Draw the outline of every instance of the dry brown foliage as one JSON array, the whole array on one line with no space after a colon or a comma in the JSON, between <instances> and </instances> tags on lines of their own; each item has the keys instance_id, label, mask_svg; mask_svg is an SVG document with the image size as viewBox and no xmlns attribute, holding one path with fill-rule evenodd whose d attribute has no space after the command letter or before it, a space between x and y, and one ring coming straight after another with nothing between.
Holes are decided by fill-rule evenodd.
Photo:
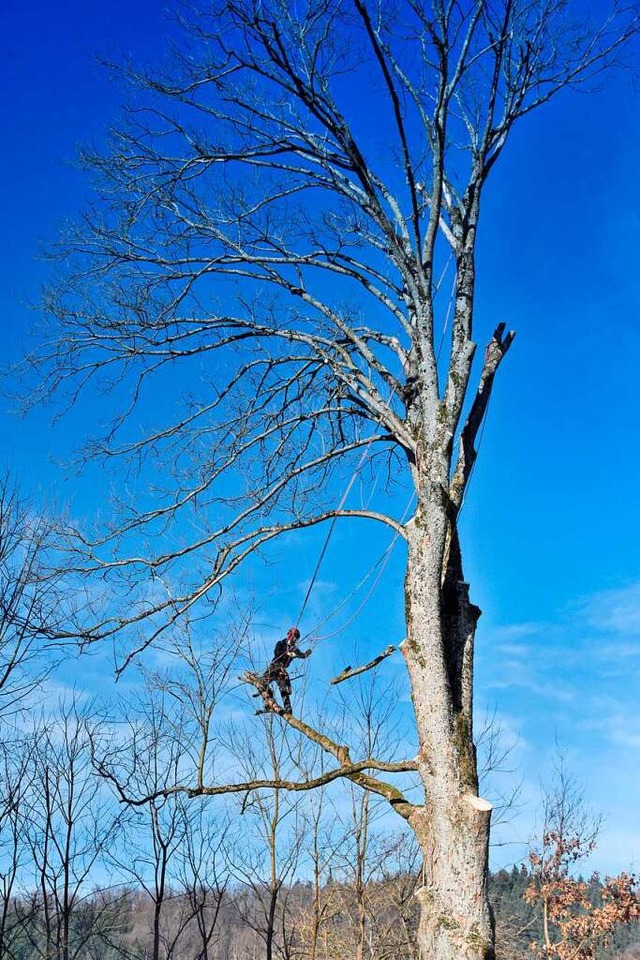
<instances>
[{"instance_id":1,"label":"dry brown foliage","mask_svg":"<svg viewBox=\"0 0 640 960\"><path fill-rule=\"evenodd\" d=\"M599 948L609 945L617 925L640 919L640 881L635 875L624 872L614 877L607 877L601 882L598 875L594 874L587 880L570 876L571 865L589 854L595 846L595 840L579 835L564 837L559 830L546 830L543 835L541 852L532 852L529 857L533 874L524 898L531 904L541 903L543 914L544 943L534 943L533 948L537 956L555 958L559 960L594 960Z\"/></svg>"}]
</instances>

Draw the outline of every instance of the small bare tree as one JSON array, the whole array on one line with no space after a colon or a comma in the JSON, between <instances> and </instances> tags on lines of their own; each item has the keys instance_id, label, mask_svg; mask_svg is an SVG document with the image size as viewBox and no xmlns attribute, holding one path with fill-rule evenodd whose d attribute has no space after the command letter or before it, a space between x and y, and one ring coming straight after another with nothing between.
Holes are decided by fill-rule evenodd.
<instances>
[{"instance_id":1,"label":"small bare tree","mask_svg":"<svg viewBox=\"0 0 640 960\"><path fill-rule=\"evenodd\" d=\"M412 900L419 883L419 870L410 878L410 845L404 845L399 838L381 838L378 821L388 813L387 805L379 795L350 783L349 804L343 804L348 813L336 815L345 832L345 842L337 854L336 860L345 883L345 899L350 906L351 936L343 951L358 960L372 960L387 949L400 960L412 954L412 938L404 939L408 927L389 902L391 889L383 890L380 883L386 875L388 863L396 849L403 849L407 856L405 865L398 876L395 893L400 893L404 880L410 888ZM396 681L383 681L375 674L368 672L354 680L347 694L342 687L343 726L350 731L350 738L361 754L367 756L395 756L403 742L402 731L394 721L400 691ZM391 945L389 924L399 927Z\"/></svg>"},{"instance_id":2,"label":"small bare tree","mask_svg":"<svg viewBox=\"0 0 640 960\"><path fill-rule=\"evenodd\" d=\"M327 801L326 787L315 790L302 810L304 825L302 837L302 856L310 877L310 898L302 898L296 906L295 928L298 932L299 944L293 955L298 960L323 960L327 957L326 939L328 926L336 915L340 914L342 909L342 897L330 882L338 851L344 839L341 831L336 830L335 817L331 815L331 807Z\"/></svg>"},{"instance_id":3,"label":"small bare tree","mask_svg":"<svg viewBox=\"0 0 640 960\"><path fill-rule=\"evenodd\" d=\"M25 836L27 805L26 801L32 788L31 778L33 774L31 760L32 741L28 738L12 741L5 740L0 747L0 956L12 959L17 955L21 929L15 905L16 898L22 873L27 866Z\"/></svg>"},{"instance_id":4,"label":"small bare tree","mask_svg":"<svg viewBox=\"0 0 640 960\"><path fill-rule=\"evenodd\" d=\"M70 387L72 399L91 385L110 390L119 411L104 436L94 438L88 452L111 461L118 457L149 478L137 503L123 495L120 514L92 537L78 535L77 569L107 577L124 588L124 610L109 605L90 633L94 639L120 633L133 656L207 599L214 602L228 576L283 535L339 520L381 523L406 543L406 641L402 644L414 705L419 754L402 765L369 756L354 760L347 746L291 716L283 721L335 758L336 768L308 781L271 782L271 789L303 790L342 776L384 798L414 831L424 855L420 946L429 960L491 960L495 935L486 891L490 805L479 798L472 720L474 639L480 609L469 599L457 523L476 455L478 435L499 367L514 338L498 323L475 375L474 305L477 241L483 193L516 123L561 92L601 73L637 33L640 19L636 3L614 0L602 23L586 25L583 7L568 0L401 0L304 0L216 0L196 6L170 70L137 74L137 97L106 155L84 156L102 184L97 202L60 251L72 263L45 299L56 338L37 353L43 394ZM352 474L365 450L414 493L415 510L407 523L382 495L368 508L336 507L332 492ZM381 773L418 770L425 795L415 803ZM201 794L253 790L265 783L192 785ZM152 383L163 391L161 407L144 401ZM452 287L450 305L439 294L443 271ZM158 576L172 589L157 591Z\"/></svg>"},{"instance_id":5,"label":"small bare tree","mask_svg":"<svg viewBox=\"0 0 640 960\"><path fill-rule=\"evenodd\" d=\"M101 918L106 917L109 930L112 926L110 903L94 904L91 923L76 924L86 900L90 898L90 885L97 869L106 870L106 850L113 844L119 829L119 812L115 810L92 767L91 746L98 735L98 724L74 703L60 705L59 716L51 716L34 730L32 747L28 753L27 778L28 788L21 798L23 860L20 881L20 892L15 901L16 914L23 934L29 945L29 956L46 960L82 960L101 937Z\"/></svg>"},{"instance_id":6,"label":"small bare tree","mask_svg":"<svg viewBox=\"0 0 640 960\"><path fill-rule=\"evenodd\" d=\"M177 882L177 890L185 905L178 925L185 934L186 945L180 944L184 956L187 951L197 960L213 960L217 956L216 945L220 936L219 921L229 879L226 858L229 833L229 819L214 819L205 809L202 801L196 805L182 802L182 810L185 821L182 844L179 850L174 875Z\"/></svg>"},{"instance_id":7,"label":"small bare tree","mask_svg":"<svg viewBox=\"0 0 640 960\"><path fill-rule=\"evenodd\" d=\"M119 734L110 741L97 738L93 744L93 762L104 780L115 787L119 801L126 799L126 790L136 796L148 796L147 802L130 807L122 825L126 841L112 853L111 860L119 872L143 891L150 908L150 955L153 960L171 960L193 949L199 960L209 960L213 955L219 916L228 878L225 866L228 820L207 815L200 804L190 804L177 786L195 770L198 785L209 773L206 763L212 761L212 715L236 658L238 638L234 630L211 647L202 648L194 639L189 628L185 632L164 651L170 666L162 670L143 670L144 681L136 707L125 703L118 728Z\"/></svg>"},{"instance_id":8,"label":"small bare tree","mask_svg":"<svg viewBox=\"0 0 640 960\"><path fill-rule=\"evenodd\" d=\"M263 726L262 737L233 735L229 746L235 753L240 775L247 781L258 781L262 777L271 779L274 785L268 789L248 792L241 805L242 820L236 818L240 829L230 865L233 878L242 884L244 894L236 899L236 905L242 920L255 934L254 948L248 955L257 958L263 955L269 960L292 960L292 946L296 940L295 913L288 908L288 895L301 859L301 851L306 825L301 813L301 798L290 794L278 785L291 767L291 743L276 728L276 717L269 716ZM254 843L247 843L246 834L251 825Z\"/></svg>"},{"instance_id":9,"label":"small bare tree","mask_svg":"<svg viewBox=\"0 0 640 960\"><path fill-rule=\"evenodd\" d=\"M139 705L125 718L117 743L94 743L93 757L95 766L106 781L114 783L113 769L117 766L119 781L136 794L152 794L148 802L138 808L129 808L123 823L125 843L110 854L110 859L117 872L142 891L150 910L149 931L144 924L147 913L142 914L143 927L139 939L150 942L149 960L166 960L172 956L188 922L185 913L175 901L177 891L172 882L175 870L184 854L189 821L184 805L185 799L179 794L165 793L166 788L180 782L186 747L182 722L184 714L174 708L165 690L148 685Z\"/></svg>"}]
</instances>

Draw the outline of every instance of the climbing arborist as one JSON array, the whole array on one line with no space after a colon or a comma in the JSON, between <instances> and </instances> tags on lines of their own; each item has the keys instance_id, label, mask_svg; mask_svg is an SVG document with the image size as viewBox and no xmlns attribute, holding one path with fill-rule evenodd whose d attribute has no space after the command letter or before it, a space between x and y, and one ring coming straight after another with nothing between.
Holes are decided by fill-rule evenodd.
<instances>
[{"instance_id":1,"label":"climbing arborist","mask_svg":"<svg viewBox=\"0 0 640 960\"><path fill-rule=\"evenodd\" d=\"M288 672L288 668L294 658L304 659L310 656L312 650L301 651L298 646L300 638L300 632L295 626L288 630L286 637L276 643L272 660L261 679L269 698L274 699L272 683L276 683L279 689L285 713L291 713L291 702L290 698L292 690L291 679Z\"/></svg>"}]
</instances>

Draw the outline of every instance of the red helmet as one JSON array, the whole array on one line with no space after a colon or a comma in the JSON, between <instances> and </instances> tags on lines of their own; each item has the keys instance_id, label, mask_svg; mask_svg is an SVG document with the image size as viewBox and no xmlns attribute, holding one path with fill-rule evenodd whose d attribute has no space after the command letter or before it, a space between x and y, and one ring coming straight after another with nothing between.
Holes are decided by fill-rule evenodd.
<instances>
[{"instance_id":1,"label":"red helmet","mask_svg":"<svg viewBox=\"0 0 640 960\"><path fill-rule=\"evenodd\" d=\"M298 640L300 637L300 630L296 627L291 627L286 634L286 638L289 642Z\"/></svg>"}]
</instances>

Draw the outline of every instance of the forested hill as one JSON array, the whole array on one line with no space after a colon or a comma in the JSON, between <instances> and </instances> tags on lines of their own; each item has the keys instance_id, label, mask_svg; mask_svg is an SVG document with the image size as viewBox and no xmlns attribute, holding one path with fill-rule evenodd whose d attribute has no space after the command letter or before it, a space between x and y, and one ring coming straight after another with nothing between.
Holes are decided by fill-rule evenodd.
<instances>
[{"instance_id":1,"label":"forested hill","mask_svg":"<svg viewBox=\"0 0 640 960\"><path fill-rule=\"evenodd\" d=\"M271 942L271 955L279 960L342 960L360 955L364 960L417 960L415 934L417 921L416 874L395 874L361 885L331 880L320 885L307 881L275 886L255 875L253 884L215 889L202 887L177 890L155 887L96 890L74 904L66 949L60 940L60 902L43 904L39 894L16 898L4 926L4 948L1 955L16 960L38 960L67 957L81 960L264 960L268 938ZM490 879L490 892L496 915L498 960L523 960L538 956L531 946L542 939L540 912L526 903L523 894L531 879L525 867L495 872ZM618 927L613 944L597 953L597 960L640 960L640 926L636 924ZM595 884L591 890L596 901L599 889Z\"/></svg>"},{"instance_id":2,"label":"forested hill","mask_svg":"<svg viewBox=\"0 0 640 960\"><path fill-rule=\"evenodd\" d=\"M542 941L543 937L540 909L532 907L525 901L524 894L530 882L530 876L527 868L514 866L511 870L500 870L490 875L490 897L493 904L496 918L498 960L523 960L536 955L531 946ZM598 951L596 960L640 960L640 924L632 923L616 927L611 945ZM599 886L593 883L590 891L595 903L599 901Z\"/></svg>"}]
</instances>

